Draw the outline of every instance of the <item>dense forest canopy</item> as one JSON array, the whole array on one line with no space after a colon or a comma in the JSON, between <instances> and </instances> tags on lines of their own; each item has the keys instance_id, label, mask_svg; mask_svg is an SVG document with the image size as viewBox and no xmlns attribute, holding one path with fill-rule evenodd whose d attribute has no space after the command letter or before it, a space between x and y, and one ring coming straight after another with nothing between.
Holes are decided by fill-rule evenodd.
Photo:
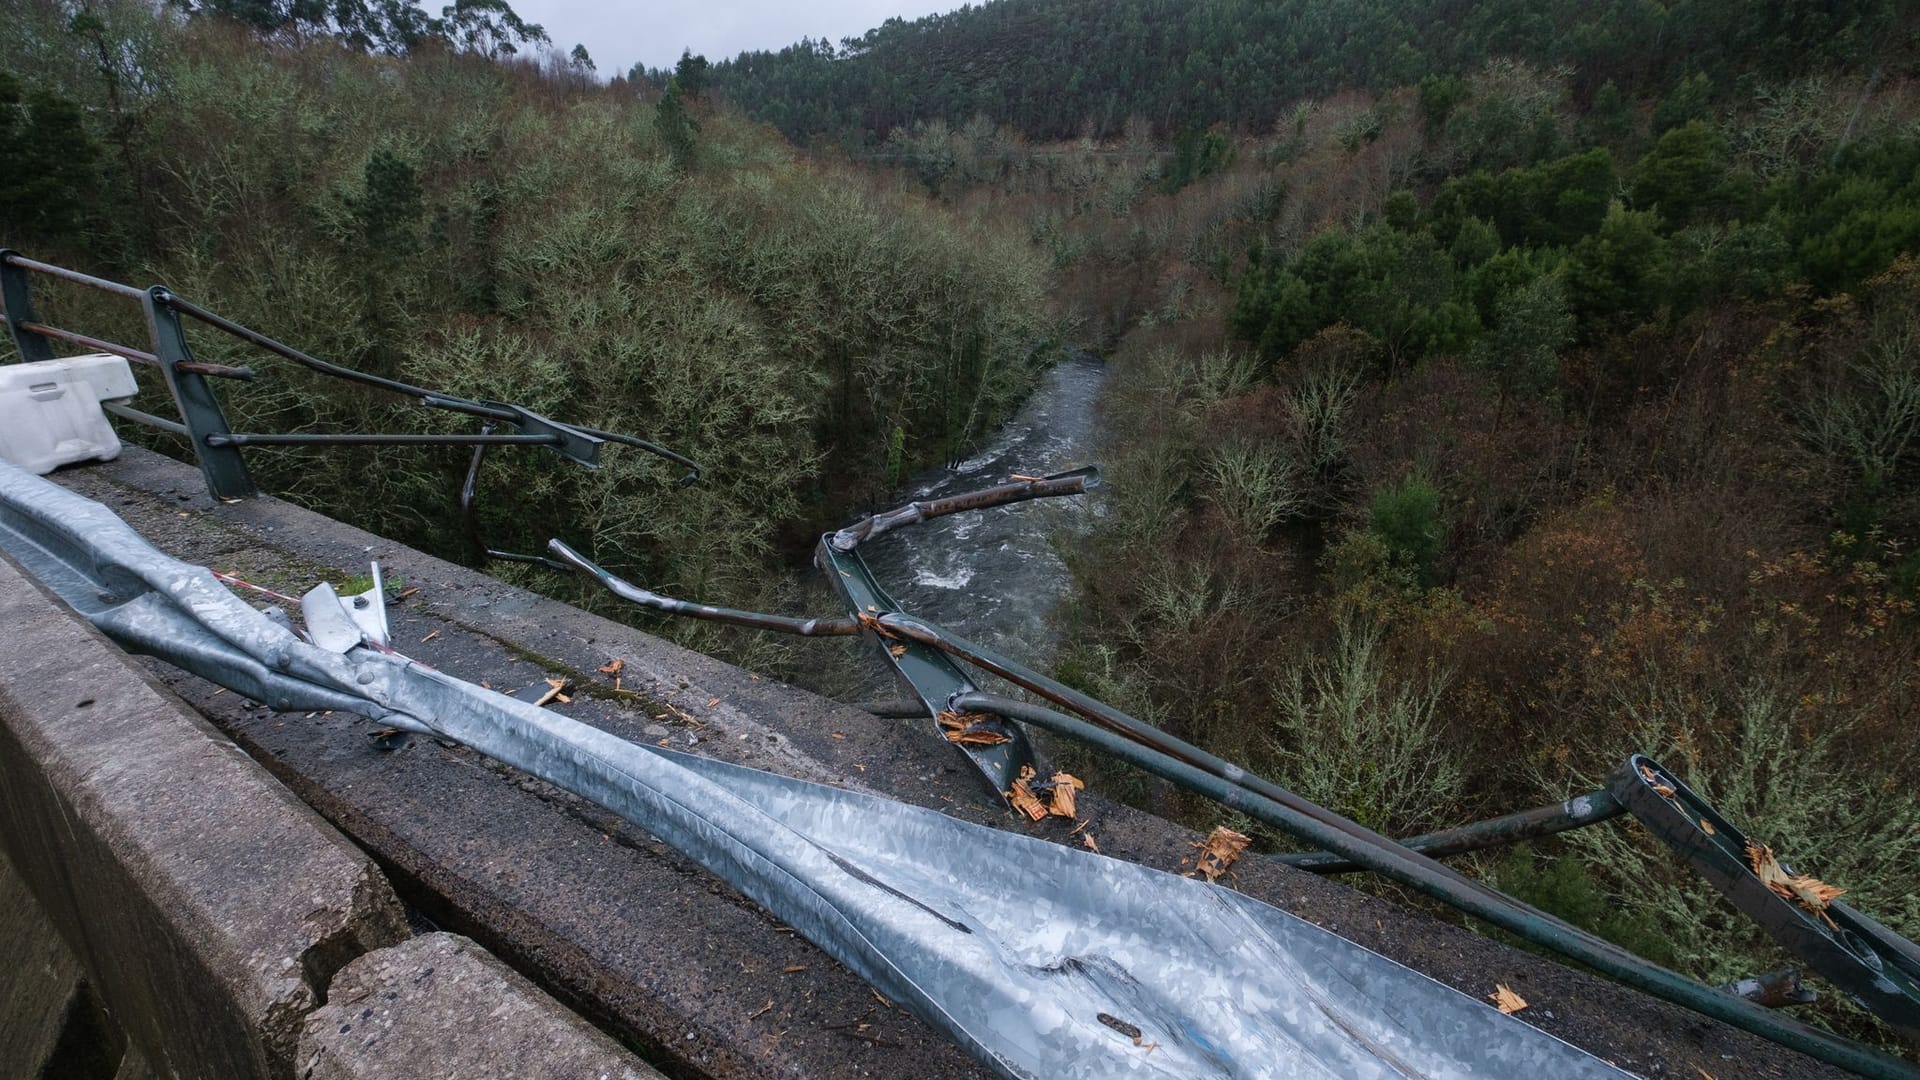
<instances>
[{"instance_id":1,"label":"dense forest canopy","mask_svg":"<svg viewBox=\"0 0 1920 1080\"><path fill-rule=\"evenodd\" d=\"M1586 104L1608 81L1624 89L1659 90L1697 73L1719 86L1792 78L1827 68L1911 64L1920 23L1900 0L1672 0L1016 0L997 0L911 21L897 19L839 44L809 40L775 51L751 51L713 66L713 85L748 114L773 123L794 138L882 142L895 127L938 118L957 125L978 114L1035 138L1111 137L1132 117L1142 117L1162 133L1221 122L1246 132L1268 132L1293 103L1349 89L1385 89L1435 75L1467 75L1493 57L1517 58L1544 69L1567 63L1575 69L1574 99Z\"/></svg>"}]
</instances>

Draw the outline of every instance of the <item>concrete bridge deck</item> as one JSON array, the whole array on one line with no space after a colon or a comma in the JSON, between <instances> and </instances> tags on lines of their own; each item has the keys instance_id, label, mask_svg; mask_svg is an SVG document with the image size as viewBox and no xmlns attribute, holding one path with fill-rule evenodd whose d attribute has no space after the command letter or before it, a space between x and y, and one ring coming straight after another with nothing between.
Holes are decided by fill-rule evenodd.
<instances>
[{"instance_id":1,"label":"concrete bridge deck","mask_svg":"<svg viewBox=\"0 0 1920 1080\"><path fill-rule=\"evenodd\" d=\"M382 749L369 722L341 715L276 714L165 666L141 661L154 677L370 858L409 914L413 931L448 930L479 943L466 951L500 958L513 972L488 968L473 979L524 977L537 1005L542 991L671 1077L985 1077L984 1069L756 907L641 831L571 796L458 747L420 739L399 750ZM566 714L636 741L659 742L790 775L867 789L1001 828L1022 828L924 723L884 720L789 687L267 497L227 505L208 499L193 467L131 448L119 461L61 472L54 479L113 508L158 547L182 559L291 588L362 574L369 558L419 591L391 610L395 643L402 651L470 681L513 690L564 674L579 683ZM1644 1077L1838 1077L1842 1073L1715 1022L1313 875L1246 860L1236 886L1479 998L1504 982L1532 1003L1519 1017ZM1197 834L1088 792L1079 801L1104 853L1179 872ZM399 967L463 953L458 939L432 937L372 952L337 975L373 995L380 979L406 981ZM308 1065L326 1057L312 1016L354 1023L337 1001L305 1006ZM624 661L621 695L594 669L616 658ZM429 1040L471 1034L427 1026L406 1037ZM1066 842L1066 825L1053 820L1030 830ZM0 715L23 689L8 687L0 664Z\"/></svg>"}]
</instances>

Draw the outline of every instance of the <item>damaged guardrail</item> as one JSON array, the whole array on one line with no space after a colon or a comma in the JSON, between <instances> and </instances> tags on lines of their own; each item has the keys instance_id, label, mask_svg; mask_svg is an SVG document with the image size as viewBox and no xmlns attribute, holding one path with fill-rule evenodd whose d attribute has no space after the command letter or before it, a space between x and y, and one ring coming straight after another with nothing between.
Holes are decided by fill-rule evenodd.
<instances>
[{"instance_id":1,"label":"damaged guardrail","mask_svg":"<svg viewBox=\"0 0 1920 1080\"><path fill-rule=\"evenodd\" d=\"M1706 986L1488 887L1435 859L1612 820L1630 810L1646 819L1636 794L1617 780L1609 790L1398 843L1006 657L900 610L874 579L858 551L860 542L894 528L949 513L1084 491L1091 469L1045 477L1018 476L1009 484L878 514L821 539L815 561L849 605L854 624L874 639L929 715L966 719L960 730L988 733L981 746L958 738L950 721L941 732L970 756L999 794L1022 807L1006 760L982 757L980 750L1014 747L1028 776L1030 752L1017 720L1063 735L1324 848L1278 859L1320 873L1372 871L1662 999L1728 1023L1866 1077L1914 1079L1920 1069L1857 1042L1768 1011L1806 1000L1797 983L1774 977L1747 990ZM1839 972L1834 981L1908 1037L1920 1041L1911 1008L1920 1002L1920 971L1913 945L1877 923L1844 909L1838 917L1854 917L1831 933L1816 933L1819 921L1796 909L1762 924L1821 973ZM560 559L622 595L645 594L647 606L665 612L790 633L796 625L832 624L837 635L851 632L844 620L815 620L727 611L661 596L618 580L556 539L549 546ZM1751 868L1703 862L1689 847L1676 846L1697 867L1747 910ZM1075 714L977 691L953 659L991 674Z\"/></svg>"},{"instance_id":2,"label":"damaged guardrail","mask_svg":"<svg viewBox=\"0 0 1920 1080\"><path fill-rule=\"evenodd\" d=\"M480 536L474 496L484 455L493 446L542 446L581 467L598 468L603 445L610 443L634 448L686 468L678 484L696 483L702 470L694 461L658 443L621 433L550 419L514 403L475 400L344 367L313 356L188 301L160 284L144 290L0 250L0 299L8 329L23 361L53 360L52 341L103 351L159 369L180 415L178 422L111 401L101 407L111 415L186 438L212 494L220 498L248 497L258 493L240 452L246 446L321 447L360 446L470 446L475 449L457 500L464 526L478 557L558 565L540 556L493 550ZM256 379L255 369L193 361L183 316L318 374L410 399L422 407L460 413L483 421L478 434L340 432L238 433L231 431L209 378ZM31 277L37 274L138 302L143 310L152 344L151 352L45 324L37 314L32 300Z\"/></svg>"},{"instance_id":3,"label":"damaged guardrail","mask_svg":"<svg viewBox=\"0 0 1920 1080\"><path fill-rule=\"evenodd\" d=\"M208 570L160 554L104 506L0 462L0 547L113 639L282 710L340 709L399 729L454 740L608 808L695 860L1006 1077L1105 1079L1116 1075L1363 1078L1621 1078L1625 1073L1516 1019L1302 920L1230 890L889 800L636 744L522 701L463 682L378 646L384 620L318 587L303 599L311 637L244 603Z\"/></svg>"}]
</instances>

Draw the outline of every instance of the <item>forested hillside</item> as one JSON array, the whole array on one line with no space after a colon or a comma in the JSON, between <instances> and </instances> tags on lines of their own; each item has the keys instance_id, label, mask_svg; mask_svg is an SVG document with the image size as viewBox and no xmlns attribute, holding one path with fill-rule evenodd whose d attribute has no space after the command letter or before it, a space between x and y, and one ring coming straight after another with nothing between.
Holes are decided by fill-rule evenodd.
<instances>
[{"instance_id":1,"label":"forested hillside","mask_svg":"<svg viewBox=\"0 0 1920 1080\"><path fill-rule=\"evenodd\" d=\"M1162 134L1221 122L1248 133L1271 131L1293 103L1350 89L1382 90L1436 75L1467 75L1495 56L1522 60L1544 69L1567 63L1574 68L1573 99L1585 106L1610 82L1623 91L1666 87L1697 73L1721 88L1783 80L1830 68L1911 64L1920 21L1901 0L1785 0L1776 4L1721 0L1208 0L999 0L909 22L896 18L856 39L807 41L776 51L748 52L713 67L714 84L748 114L775 124L792 137L869 145L884 141L895 127L938 119L957 125L978 114L1033 138L1112 137L1136 116Z\"/></svg>"},{"instance_id":2,"label":"forested hillside","mask_svg":"<svg viewBox=\"0 0 1920 1080\"><path fill-rule=\"evenodd\" d=\"M614 448L596 473L536 452L494 454L480 498L494 544L526 552L555 534L590 545L639 580L718 601L774 603L788 564L782 543L834 522L851 504L884 498L906 469L953 454L992 428L1049 360L1043 262L1015 237L961 226L925 198L879 191L865 176L800 160L777 136L684 92L663 101L629 86L598 86L568 57L506 60L499 34L466 35L453 25L396 53L361 40L361 27L291 22L256 4L242 20L213 5L191 17L133 0L80 7L51 0L11 0L0 39L0 243L51 261L143 285L159 281L212 309L335 362L476 398L518 402L546 415L656 439L706 466L705 483L676 490L677 470ZM464 453L392 449L248 451L262 486L425 549L467 559L454 508ZM236 428L272 431L455 431L462 419L343 387L209 335L192 339L202 358L261 366L259 381L220 387ZM119 299L42 287L38 299L53 323L144 343L137 308ZM563 574L526 580L570 590Z\"/></svg>"},{"instance_id":3,"label":"forested hillside","mask_svg":"<svg viewBox=\"0 0 1920 1080\"><path fill-rule=\"evenodd\" d=\"M589 474L507 457L484 500L502 544L576 538L646 583L704 599L781 606L778 548L990 430L1066 338L1109 355L1104 484L1091 536L1067 545L1077 578L1058 675L1376 828L1406 834L1591 791L1628 751L1649 752L1790 860L1905 934L1920 935L1920 745L1920 18L1901 0L1207 0L1004 0L830 44L814 42L599 86L580 56L508 57L539 42L489 0L466 0L430 21L388 4L346 25L267 4L173 8L10 0L0 47L0 242L124 279L155 280L335 361L660 439L704 461L710 481L686 492L644 458ZM1512 891L1709 982L1779 969L1788 961L1641 830L1591 830L1465 865ZM443 549L462 455L253 454L267 485L416 544ZM435 420L278 372L231 399L246 423L279 430L413 429ZM1209 824L1219 813L1098 761L1067 763L1097 786ZM58 322L138 328L50 293ZM1823 1016L1869 1038L1887 1033L1830 993ZM822 151L805 156L734 108Z\"/></svg>"},{"instance_id":4,"label":"forested hillside","mask_svg":"<svg viewBox=\"0 0 1920 1080\"><path fill-rule=\"evenodd\" d=\"M1895 3L1185 3L1004 0L940 18L890 25L843 49L809 45L718 66L713 83L746 108L819 145L843 146L977 220L1019 223L1050 260L1079 338L1110 353L1103 492L1091 539L1071 547L1079 582L1059 675L1377 828L1404 835L1590 791L1628 751L1644 750L1889 923L1920 932L1910 869L1920 857L1920 759L1910 734L1920 698L1920 112L1911 11ZM1788 961L1641 830L1578 832L1475 867L1505 887L1710 982ZM1074 771L1204 825L1219 812L1087 760ZM1825 1017L1867 1036L1885 1033L1832 1000Z\"/></svg>"}]
</instances>

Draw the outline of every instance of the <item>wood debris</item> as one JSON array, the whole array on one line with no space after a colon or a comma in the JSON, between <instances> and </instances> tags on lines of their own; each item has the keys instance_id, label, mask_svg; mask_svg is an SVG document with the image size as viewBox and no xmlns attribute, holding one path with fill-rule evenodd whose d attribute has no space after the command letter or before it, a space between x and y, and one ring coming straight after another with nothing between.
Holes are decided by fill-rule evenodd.
<instances>
[{"instance_id":1,"label":"wood debris","mask_svg":"<svg viewBox=\"0 0 1920 1080\"><path fill-rule=\"evenodd\" d=\"M430 632L420 639L420 643L426 643L439 637L442 633L438 628Z\"/></svg>"},{"instance_id":2,"label":"wood debris","mask_svg":"<svg viewBox=\"0 0 1920 1080\"><path fill-rule=\"evenodd\" d=\"M1770 890L1782 898L1797 903L1810 912L1818 916L1830 926L1836 925L1826 911L1829 904L1845 893L1845 889L1830 885L1808 875L1789 874L1779 863L1770 846L1756 843L1749 840L1746 847L1747 856L1753 871Z\"/></svg>"},{"instance_id":3,"label":"wood debris","mask_svg":"<svg viewBox=\"0 0 1920 1080\"><path fill-rule=\"evenodd\" d=\"M895 644L888 647L888 651L891 656L896 659L903 657L907 651L907 646L903 644Z\"/></svg>"},{"instance_id":4,"label":"wood debris","mask_svg":"<svg viewBox=\"0 0 1920 1080\"><path fill-rule=\"evenodd\" d=\"M1031 765L1022 765L1019 778L1014 781L1012 788L1006 795L1011 804L1033 821L1038 822L1048 816L1048 807L1031 790L1030 783L1037 773Z\"/></svg>"},{"instance_id":5,"label":"wood debris","mask_svg":"<svg viewBox=\"0 0 1920 1080\"><path fill-rule=\"evenodd\" d=\"M602 674L612 676L618 676L624 669L624 658L616 658L611 660L606 664L599 667L597 671Z\"/></svg>"},{"instance_id":6,"label":"wood debris","mask_svg":"<svg viewBox=\"0 0 1920 1080\"><path fill-rule=\"evenodd\" d=\"M399 602L404 601L416 595L420 592L420 588L416 586L404 589L394 597L394 602Z\"/></svg>"},{"instance_id":7,"label":"wood debris","mask_svg":"<svg viewBox=\"0 0 1920 1080\"><path fill-rule=\"evenodd\" d=\"M757 1018L772 1010L774 1006L774 998L769 998L765 1004L758 1010L748 1015L747 1019L752 1020Z\"/></svg>"},{"instance_id":8,"label":"wood debris","mask_svg":"<svg viewBox=\"0 0 1920 1080\"><path fill-rule=\"evenodd\" d=\"M549 689L534 702L535 707L543 707L551 702L557 701L563 704L570 703L571 699L565 692L571 687L570 681L564 678L546 678L545 681Z\"/></svg>"},{"instance_id":9,"label":"wood debris","mask_svg":"<svg viewBox=\"0 0 1920 1080\"><path fill-rule=\"evenodd\" d=\"M1211 883L1229 872L1231 868L1251 843L1250 837L1220 825L1214 829L1205 842L1191 845L1201 851L1195 862L1195 869L1186 876L1198 873Z\"/></svg>"},{"instance_id":10,"label":"wood debris","mask_svg":"<svg viewBox=\"0 0 1920 1080\"><path fill-rule=\"evenodd\" d=\"M981 726L994 720L993 714L975 712L961 713L946 709L937 715L937 722L947 740L952 743L965 746L991 746L1011 742L1011 737L1004 733Z\"/></svg>"},{"instance_id":11,"label":"wood debris","mask_svg":"<svg viewBox=\"0 0 1920 1080\"><path fill-rule=\"evenodd\" d=\"M1051 814L1071 819L1076 817L1075 793L1085 787L1084 782L1066 772L1057 772L1050 777L1051 795L1048 809Z\"/></svg>"},{"instance_id":12,"label":"wood debris","mask_svg":"<svg viewBox=\"0 0 1920 1080\"><path fill-rule=\"evenodd\" d=\"M1505 984L1497 983L1494 990L1488 997L1501 1013L1510 1015L1531 1007L1527 1001Z\"/></svg>"},{"instance_id":13,"label":"wood debris","mask_svg":"<svg viewBox=\"0 0 1920 1080\"><path fill-rule=\"evenodd\" d=\"M1030 483L1039 482L1045 479L1045 477L1016 473L1012 473L1010 479L1015 482L1025 482Z\"/></svg>"},{"instance_id":14,"label":"wood debris","mask_svg":"<svg viewBox=\"0 0 1920 1080\"><path fill-rule=\"evenodd\" d=\"M1717 831L1708 819L1702 817L1698 822L1702 830L1708 835L1715 835Z\"/></svg>"},{"instance_id":15,"label":"wood debris","mask_svg":"<svg viewBox=\"0 0 1920 1080\"><path fill-rule=\"evenodd\" d=\"M1670 799L1676 796L1676 788L1664 782L1660 775L1648 766L1643 765L1639 767L1639 771L1644 781L1651 786L1655 793L1661 797Z\"/></svg>"},{"instance_id":16,"label":"wood debris","mask_svg":"<svg viewBox=\"0 0 1920 1080\"><path fill-rule=\"evenodd\" d=\"M783 968L783 974L792 974L804 972L808 970L807 965L802 965L796 964L794 965L788 965Z\"/></svg>"},{"instance_id":17,"label":"wood debris","mask_svg":"<svg viewBox=\"0 0 1920 1080\"><path fill-rule=\"evenodd\" d=\"M1090 831L1082 834L1081 841L1084 847L1097 854L1101 853L1093 835Z\"/></svg>"},{"instance_id":18,"label":"wood debris","mask_svg":"<svg viewBox=\"0 0 1920 1080\"><path fill-rule=\"evenodd\" d=\"M1138 1046L1143 1045L1143 1033L1138 1026L1107 1013L1102 1012L1097 1014L1097 1018L1102 1024L1131 1039L1134 1045Z\"/></svg>"}]
</instances>

